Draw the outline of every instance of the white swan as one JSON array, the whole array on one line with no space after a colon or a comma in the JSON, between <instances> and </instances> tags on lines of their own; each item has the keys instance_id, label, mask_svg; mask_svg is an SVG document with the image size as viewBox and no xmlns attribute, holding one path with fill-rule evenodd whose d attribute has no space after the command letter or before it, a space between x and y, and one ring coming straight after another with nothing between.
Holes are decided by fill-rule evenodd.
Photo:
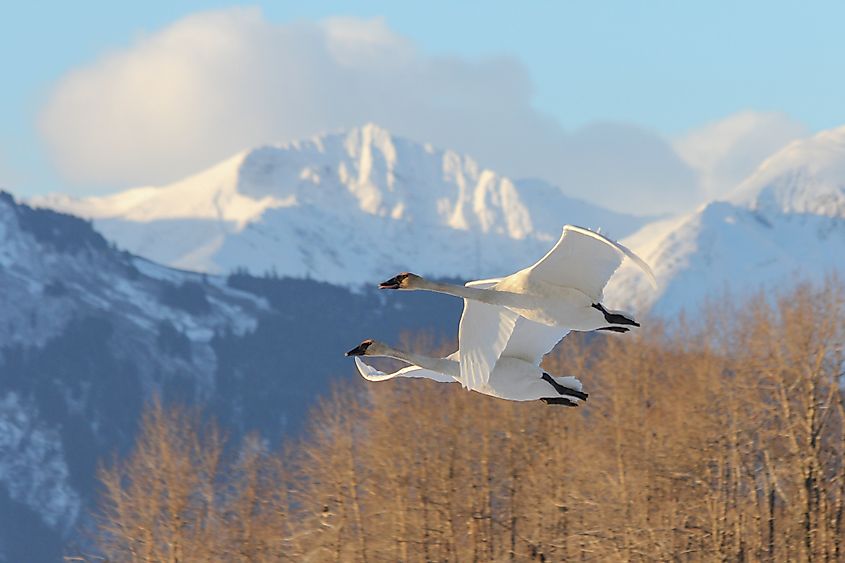
<instances>
[{"instance_id":1,"label":"white swan","mask_svg":"<svg viewBox=\"0 0 845 563\"><path fill-rule=\"evenodd\" d=\"M537 366L521 359L509 356L502 356L497 362L486 383L474 388L479 393L507 400L522 401L541 400L548 404L558 404L568 406L577 406L582 400L586 400L588 395L582 391L581 381L574 377L552 377ZM346 356L385 356L401 360L413 364L389 374L377 370L356 357L355 361L359 372L365 379L372 381L382 381L398 377L412 377L425 378L444 383L461 382L459 357L460 350L444 358L434 358L410 353L397 350L377 341L365 340L359 346L347 352Z\"/></svg>"},{"instance_id":2,"label":"white swan","mask_svg":"<svg viewBox=\"0 0 845 563\"><path fill-rule=\"evenodd\" d=\"M390 374L381 373L356 357L356 364L361 375L369 380L378 381L395 377L423 377L442 382L459 381L464 387L492 396L510 400L524 401L541 399L548 403L576 406L579 400L586 400L587 396L582 390L580 381L573 377L553 378L539 367L541 360L570 330L564 328L547 326L519 317L515 322L494 362L495 366L480 378L465 379L462 368L462 349L444 358L433 358L396 350L384 344L367 339L346 355L353 356L371 355L392 357L413 364ZM488 337L484 327L497 323L500 315L509 312L501 307L478 302L465 300L461 332L465 340L488 346L494 344L477 337L477 333ZM488 286L488 282L477 282L481 286Z\"/></svg>"},{"instance_id":3,"label":"white swan","mask_svg":"<svg viewBox=\"0 0 845 563\"><path fill-rule=\"evenodd\" d=\"M632 259L647 275L656 288L656 281L650 267L629 249L592 231L566 224L558 242L546 255L533 265L503 278L470 282L463 286L430 281L410 273L402 273L380 284L381 289L420 290L440 292L465 298L464 309L459 328L460 376L463 385L476 389L487 382L490 374L509 341L519 318L524 318L547 326L582 331L605 330L626 333L631 326L640 326L629 314L607 310L601 303L604 286L626 256ZM488 310L468 306L469 302L485 304L495 307Z\"/></svg>"}]
</instances>

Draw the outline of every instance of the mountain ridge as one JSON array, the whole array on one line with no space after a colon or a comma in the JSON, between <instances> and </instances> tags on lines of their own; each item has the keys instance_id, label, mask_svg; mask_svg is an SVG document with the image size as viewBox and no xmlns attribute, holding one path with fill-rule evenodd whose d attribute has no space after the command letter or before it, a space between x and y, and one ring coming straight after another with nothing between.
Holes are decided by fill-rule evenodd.
<instances>
[{"instance_id":1,"label":"mountain ridge","mask_svg":"<svg viewBox=\"0 0 845 563\"><path fill-rule=\"evenodd\" d=\"M357 288L405 269L433 277L483 278L500 276L527 266L551 247L565 222L599 230L632 248L654 267L662 288L655 292L626 265L611 282L606 293L608 302L619 308L670 315L727 289L770 288L782 281L794 281L798 271L811 281L840 268L830 256L840 252L840 223L845 214L845 125L793 142L769 157L729 195L683 215L653 220L621 216L563 196L560 190L540 180L511 180L481 167L469 157L398 137L370 123L364 127L290 143L244 151L210 169L164 188L142 188L103 198L80 200L45 198L36 202L86 214L112 239L136 252L173 266L223 272L242 267L254 272L270 272Z\"/></svg>"},{"instance_id":2,"label":"mountain ridge","mask_svg":"<svg viewBox=\"0 0 845 563\"><path fill-rule=\"evenodd\" d=\"M302 141L244 151L204 171L168 186L138 188L105 197L78 199L55 195L31 199L34 205L58 209L88 218L110 239L133 252L164 264L213 273L228 272L240 267L259 273L269 271L350 286L373 282L385 275L408 268L435 277L490 277L530 264L530 257L542 255L559 236L561 226L567 222L610 231L616 238L633 231L648 219L611 212L563 195L560 190L537 179L512 180L480 166L470 157L395 136L371 123L344 133L329 134Z\"/></svg>"},{"instance_id":3,"label":"mountain ridge","mask_svg":"<svg viewBox=\"0 0 845 563\"><path fill-rule=\"evenodd\" d=\"M661 287L656 294L635 277L630 268L625 268L608 284L608 294L639 310L670 315L699 306L707 298L717 298L726 291L741 296L760 289L771 291L782 285L805 281L818 282L828 275L843 271L845 254L845 127L839 127L790 144L768 158L726 198L705 204L693 212L647 225L626 239L625 243L652 265Z\"/></svg>"},{"instance_id":4,"label":"mountain ridge","mask_svg":"<svg viewBox=\"0 0 845 563\"><path fill-rule=\"evenodd\" d=\"M314 281L252 276L243 272L224 277L171 269L114 247L88 222L73 216L17 203L10 194L0 193L0 434L0 561L57 561L66 540L83 541L76 533L79 522L89 513L96 489L96 468L99 461L131 447L142 405L155 394L168 403L199 404L233 435L255 431L271 443L299 430L308 407L336 379L355 377L354 369L342 352L368 336L395 342L403 330L452 335L460 312L460 301L423 293L395 302L373 288L358 292Z\"/></svg>"}]
</instances>

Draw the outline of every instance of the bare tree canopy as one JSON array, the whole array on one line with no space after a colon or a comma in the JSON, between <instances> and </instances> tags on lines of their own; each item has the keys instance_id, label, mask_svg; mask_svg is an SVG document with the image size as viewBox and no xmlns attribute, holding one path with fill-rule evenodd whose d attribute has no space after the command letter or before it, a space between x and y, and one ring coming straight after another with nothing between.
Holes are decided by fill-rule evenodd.
<instances>
[{"instance_id":1,"label":"bare tree canopy","mask_svg":"<svg viewBox=\"0 0 845 563\"><path fill-rule=\"evenodd\" d=\"M318 403L304 437L281 453L266 452L255 438L226 447L218 432L187 411L151 405L133 453L101 469L103 491L94 534L101 553L111 561L584 561L845 560L843 505L845 498L845 408L841 384L845 362L845 288L833 279L819 289L803 285L777 299L769 296L740 304L711 303L695 323L653 328L623 337L571 337L544 362L549 373L579 376L591 394L586 408L568 409L503 401L424 381L343 384Z\"/></svg>"}]
</instances>

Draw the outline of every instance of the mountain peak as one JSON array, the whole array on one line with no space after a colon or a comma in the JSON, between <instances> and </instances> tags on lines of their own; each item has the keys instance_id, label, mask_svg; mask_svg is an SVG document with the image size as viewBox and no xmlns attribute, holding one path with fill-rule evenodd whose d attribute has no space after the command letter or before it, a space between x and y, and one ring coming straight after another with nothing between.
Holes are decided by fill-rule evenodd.
<instances>
[{"instance_id":1,"label":"mountain peak","mask_svg":"<svg viewBox=\"0 0 845 563\"><path fill-rule=\"evenodd\" d=\"M790 144L769 158L725 201L710 202L687 215L647 225L624 242L653 266L660 285L656 294L634 272L623 269L609 284L607 294L622 297L621 301L608 306L633 303L641 310L649 309L664 314L698 306L708 298L717 298L728 288L742 296L759 289L770 291L799 280L818 282L830 273L842 269L841 256L845 255L845 127L839 127Z\"/></svg>"},{"instance_id":2,"label":"mountain peak","mask_svg":"<svg viewBox=\"0 0 845 563\"><path fill-rule=\"evenodd\" d=\"M392 144L392 140L394 136L389 130L373 122L368 122L361 126L352 128L346 133L347 138L354 137L359 137L366 142L379 145Z\"/></svg>"},{"instance_id":3,"label":"mountain peak","mask_svg":"<svg viewBox=\"0 0 845 563\"><path fill-rule=\"evenodd\" d=\"M823 131L811 137L793 142L763 162L757 170L739 186L729 200L739 205L750 208L767 216L778 214L811 214L832 217L845 217L845 125L834 129Z\"/></svg>"},{"instance_id":4,"label":"mountain peak","mask_svg":"<svg viewBox=\"0 0 845 563\"><path fill-rule=\"evenodd\" d=\"M390 271L414 268L419 273L438 276L491 277L527 265L531 257L542 256L567 222L587 224L623 237L646 220L610 212L564 196L558 188L538 182L521 183L481 167L469 157L397 136L372 122L358 127L285 144L261 146L238 154L205 171L166 186L140 188L101 198L75 199L55 196L35 199L38 204L67 210L95 220L98 228L121 245L138 254L172 266L223 273L241 267L355 286Z\"/></svg>"}]
</instances>

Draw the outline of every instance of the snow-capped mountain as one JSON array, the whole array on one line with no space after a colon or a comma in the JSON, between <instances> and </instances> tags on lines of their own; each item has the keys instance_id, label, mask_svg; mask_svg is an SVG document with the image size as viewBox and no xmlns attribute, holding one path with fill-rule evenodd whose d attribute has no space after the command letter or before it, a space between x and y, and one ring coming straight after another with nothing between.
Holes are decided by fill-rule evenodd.
<instances>
[{"instance_id":1,"label":"snow-capped mountain","mask_svg":"<svg viewBox=\"0 0 845 563\"><path fill-rule=\"evenodd\" d=\"M821 132L810 138L794 142L765 161L750 177L745 180L729 198L730 202L756 211L769 218L781 215L814 215L840 219L845 218L845 126Z\"/></svg>"},{"instance_id":2,"label":"snow-capped mountain","mask_svg":"<svg viewBox=\"0 0 845 563\"><path fill-rule=\"evenodd\" d=\"M371 126L291 144L245 151L197 175L168 186L140 188L105 197L76 200L61 195L35 199L36 204L86 216L120 246L172 265L226 273L242 267L274 276L256 277L242 271L225 277L171 269L115 248L86 221L51 210L29 208L0 193L0 516L0 561L53 561L91 502L97 460L130 444L143 400L156 390L166 398L203 403L230 432L257 430L272 440L297 425L309 403L323 391L332 375L353 373L342 352L367 337L395 340L402 331L434 330L439 335L454 335L461 300L415 291L395 301L364 285L407 268L430 276L483 277L514 271L547 252L566 222L597 228L623 241L652 265L661 287L655 292L638 269L624 266L605 291L607 306L672 314L728 289L735 295L761 287L773 288L798 279L818 280L831 271L845 269L845 126L793 143L767 160L728 197L685 215L644 224L642 219L613 213L569 198L542 181L513 181L479 167L470 158L407 141Z\"/></svg>"},{"instance_id":3,"label":"snow-capped mountain","mask_svg":"<svg viewBox=\"0 0 845 563\"><path fill-rule=\"evenodd\" d=\"M312 281L254 277L241 273L224 278L170 269L114 248L84 220L53 211L35 209L16 203L10 195L0 192L0 552L0 561L59 561L64 540L72 539L89 510L95 489L96 464L131 446L142 405L155 391L166 400L200 403L232 434L256 430L275 444L282 435L298 427L307 408L334 376L354 376L354 369L342 353L368 336L395 341L402 330L454 333L461 301L433 295L408 295L409 299L387 300L375 289L356 292Z\"/></svg>"},{"instance_id":4,"label":"snow-capped mountain","mask_svg":"<svg viewBox=\"0 0 845 563\"><path fill-rule=\"evenodd\" d=\"M621 304L634 302L640 310L650 309L659 314L672 314L683 308L692 309L709 296L715 297L727 289L734 296L761 288L772 289L798 281L819 281L832 272L845 272L845 127L840 127L791 144L769 158L724 201L711 202L690 214L649 224L624 241L652 265L661 287L656 293L632 270L626 267L611 282L605 293Z\"/></svg>"},{"instance_id":5,"label":"snow-capped mountain","mask_svg":"<svg viewBox=\"0 0 845 563\"><path fill-rule=\"evenodd\" d=\"M163 264L205 272L226 273L242 267L257 273L273 271L281 275L303 277L351 286L379 281L383 277L405 269L436 277L487 277L513 271L542 255L557 238L565 222L601 229L618 238L630 234L647 219L614 213L562 195L561 190L537 180L514 181L479 166L472 158L407 140L370 124L344 133L330 134L299 142L244 151L203 172L168 186L138 188L104 197L77 199L56 195L33 199L33 203L92 219L98 229L121 247Z\"/></svg>"},{"instance_id":6,"label":"snow-capped mountain","mask_svg":"<svg viewBox=\"0 0 845 563\"><path fill-rule=\"evenodd\" d=\"M397 137L371 124L345 133L331 134L300 142L245 151L204 172L168 186L140 188L100 198L74 199L58 195L34 199L35 203L89 217L111 239L137 253L170 265L212 272L230 272L242 266L255 273L269 272L356 287L405 269L432 276L466 278L496 276L525 266L547 251L566 222L594 228L625 242L653 266L661 286L656 293L636 271L625 266L607 288L607 301L614 306L665 313L695 307L707 296L780 285L799 279L816 279L841 266L845 209L845 128L834 129L794 142L768 159L725 200L711 202L691 213L646 224L645 219L616 214L561 195L561 190L537 180L514 181L482 168L470 158Z\"/></svg>"},{"instance_id":7,"label":"snow-capped mountain","mask_svg":"<svg viewBox=\"0 0 845 563\"><path fill-rule=\"evenodd\" d=\"M141 402L154 390L161 391L183 377L191 381L191 394L197 400L208 400L215 390L216 359L210 342L217 331L229 330L241 336L257 327L259 315L270 307L261 297L228 287L225 280L171 270L113 249L88 223L70 216L16 204L9 194L0 193L0 368L0 560L42 560L73 527L86 508L97 461L95 454L130 443Z\"/></svg>"}]
</instances>

